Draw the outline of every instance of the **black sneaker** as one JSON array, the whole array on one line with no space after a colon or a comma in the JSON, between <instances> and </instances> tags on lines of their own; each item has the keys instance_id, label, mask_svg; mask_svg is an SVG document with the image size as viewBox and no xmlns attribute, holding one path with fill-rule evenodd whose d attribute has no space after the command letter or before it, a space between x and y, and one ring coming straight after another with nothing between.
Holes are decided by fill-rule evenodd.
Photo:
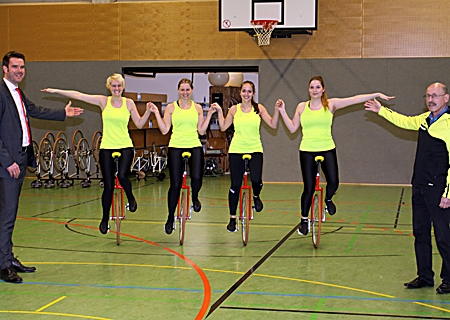
<instances>
[{"instance_id":1,"label":"black sneaker","mask_svg":"<svg viewBox=\"0 0 450 320\"><path fill-rule=\"evenodd\" d=\"M164 229L166 233L166 234L170 235L173 231L174 229L173 225L174 227L174 217L170 217L166 220L168 221L165 223Z\"/></svg>"},{"instance_id":2,"label":"black sneaker","mask_svg":"<svg viewBox=\"0 0 450 320\"><path fill-rule=\"evenodd\" d=\"M237 232L236 223L236 218L230 218L230 221L228 225L227 224L227 228L228 232Z\"/></svg>"},{"instance_id":3,"label":"black sneaker","mask_svg":"<svg viewBox=\"0 0 450 320\"><path fill-rule=\"evenodd\" d=\"M418 277L413 280L404 284L404 287L405 285L407 289L418 289L424 287L430 287L434 286L434 283L430 283L419 277Z\"/></svg>"},{"instance_id":4,"label":"black sneaker","mask_svg":"<svg viewBox=\"0 0 450 320\"><path fill-rule=\"evenodd\" d=\"M326 210L330 215L334 215L336 212L336 207L334 203L333 203L331 199L325 199L326 209Z\"/></svg>"},{"instance_id":5,"label":"black sneaker","mask_svg":"<svg viewBox=\"0 0 450 320\"><path fill-rule=\"evenodd\" d=\"M442 282L440 286L436 289L437 293L442 294L446 294L450 293L450 284L446 282Z\"/></svg>"},{"instance_id":6,"label":"black sneaker","mask_svg":"<svg viewBox=\"0 0 450 320\"><path fill-rule=\"evenodd\" d=\"M106 234L108 233L110 229L109 224L109 220L102 220L99 226L99 230L102 234Z\"/></svg>"},{"instance_id":7,"label":"black sneaker","mask_svg":"<svg viewBox=\"0 0 450 320\"><path fill-rule=\"evenodd\" d=\"M200 212L200 211L202 207L201 202L197 199L198 200L193 200L193 208L195 212Z\"/></svg>"},{"instance_id":8,"label":"black sneaker","mask_svg":"<svg viewBox=\"0 0 450 320\"><path fill-rule=\"evenodd\" d=\"M263 204L259 196L253 196L254 206L254 207L256 211L257 212L261 212L263 209Z\"/></svg>"},{"instance_id":9,"label":"black sneaker","mask_svg":"<svg viewBox=\"0 0 450 320\"><path fill-rule=\"evenodd\" d=\"M301 220L300 228L298 230L298 234L303 235L307 235L309 231L309 219L301 219Z\"/></svg>"},{"instance_id":10,"label":"black sneaker","mask_svg":"<svg viewBox=\"0 0 450 320\"><path fill-rule=\"evenodd\" d=\"M135 199L133 201L129 202L126 206L127 209L131 212L136 212L137 208L137 203Z\"/></svg>"}]
</instances>

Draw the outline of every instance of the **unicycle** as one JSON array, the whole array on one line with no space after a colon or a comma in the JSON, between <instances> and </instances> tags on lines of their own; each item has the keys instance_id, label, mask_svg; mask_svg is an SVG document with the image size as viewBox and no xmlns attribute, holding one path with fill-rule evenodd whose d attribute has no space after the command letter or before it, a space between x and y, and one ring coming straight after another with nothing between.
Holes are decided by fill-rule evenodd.
<instances>
[{"instance_id":1,"label":"unicycle","mask_svg":"<svg viewBox=\"0 0 450 320\"><path fill-rule=\"evenodd\" d=\"M118 152L112 152L112 156L114 160L116 169L115 174L115 179L114 192L112 200L112 211L110 219L114 221L115 228L116 232L116 239L117 245L120 245L120 234L121 222L125 217L124 191L123 187L120 185L118 177L119 165L119 159L122 153Z\"/></svg>"},{"instance_id":2,"label":"unicycle","mask_svg":"<svg viewBox=\"0 0 450 320\"><path fill-rule=\"evenodd\" d=\"M248 185L248 163L251 158L251 154L245 154L241 157L244 161L244 169L243 184L240 189L240 194L239 205L240 213L239 218L241 225L242 237L243 245L246 246L248 242L249 236L249 226L250 222L253 218L252 197L252 193L251 186Z\"/></svg>"},{"instance_id":3,"label":"unicycle","mask_svg":"<svg viewBox=\"0 0 450 320\"><path fill-rule=\"evenodd\" d=\"M183 152L182 155L184 166L181 191L180 196L178 201L177 214L176 218L174 222L174 228L175 230L177 220L179 223L179 244L183 246L186 229L186 221L191 219L191 209L189 204L190 194L190 186L186 185L187 173L187 168L188 160L192 154L189 152Z\"/></svg>"},{"instance_id":4,"label":"unicycle","mask_svg":"<svg viewBox=\"0 0 450 320\"><path fill-rule=\"evenodd\" d=\"M321 156L316 156L315 159L317 170L315 182L315 190L312 199L310 214L310 222L312 238L312 241L315 248L318 248L320 242L321 228L321 224L325 217L323 207L323 188L320 187L320 166L325 157Z\"/></svg>"}]
</instances>

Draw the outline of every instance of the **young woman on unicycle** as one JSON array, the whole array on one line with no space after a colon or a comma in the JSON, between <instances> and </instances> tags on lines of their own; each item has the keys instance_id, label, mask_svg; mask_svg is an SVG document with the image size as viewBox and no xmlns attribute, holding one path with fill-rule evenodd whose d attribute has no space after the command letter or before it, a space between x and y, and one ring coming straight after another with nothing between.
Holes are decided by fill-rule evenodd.
<instances>
[{"instance_id":1,"label":"young woman on unicycle","mask_svg":"<svg viewBox=\"0 0 450 320\"><path fill-rule=\"evenodd\" d=\"M299 232L304 235L308 234L309 229L308 224L308 214L310 210L312 198L315 190L316 164L315 156L323 156L322 169L327 182L325 198L326 211L331 215L336 214L336 207L332 200L332 198L338 188L339 183L337 158L335 145L331 131L334 114L337 110L372 99L379 97L386 100L389 100L395 97L389 97L381 93L362 94L346 98L327 98L324 82L321 76L315 76L309 81L308 92L310 97L309 101L299 103L291 120L287 114L283 100L278 100L277 107L280 111L283 121L290 132L293 133L298 130L301 124L302 130L302 140L300 146L300 164L303 178L304 188L301 198L301 215L302 215Z\"/></svg>"},{"instance_id":2,"label":"young woman on unicycle","mask_svg":"<svg viewBox=\"0 0 450 320\"><path fill-rule=\"evenodd\" d=\"M99 154L99 161L102 173L104 184L102 198L103 216L100 224L99 229L102 234L106 234L109 230L108 224L115 183L115 162L112 156L113 152L120 152L118 178L121 186L123 187L128 200L128 209L132 212L137 211L137 203L133 194L131 182L128 177L134 155L133 144L128 131L128 125L130 116L137 128L141 128L146 122L150 114L148 107L142 118L138 112L135 103L129 98L121 97L125 87L125 81L120 74L114 74L106 79L106 86L111 92L111 96L93 95L81 93L77 91L56 89L49 88L42 90L43 92L54 93L95 105L100 106L102 113L103 131ZM149 102L148 106L153 104Z\"/></svg>"},{"instance_id":3,"label":"young woman on unicycle","mask_svg":"<svg viewBox=\"0 0 450 320\"><path fill-rule=\"evenodd\" d=\"M204 155L202 145L198 136L205 134L212 115L215 110L210 108L205 120L202 107L191 100L193 89L192 81L183 77L178 85L179 100L169 104L166 108L162 119L157 107L153 105L147 105L155 115L160 130L162 134L167 134L172 127L172 132L169 143L168 150L168 164L170 179L170 187L168 193L168 217L164 229L167 234L173 233L174 220L174 216L181 190L183 173L183 160L182 153L188 151L191 155L189 162L189 169L191 181L193 210L198 213L201 209L201 204L198 197L202 184L203 171L204 167Z\"/></svg>"},{"instance_id":4,"label":"young woman on unicycle","mask_svg":"<svg viewBox=\"0 0 450 320\"><path fill-rule=\"evenodd\" d=\"M251 155L251 159L248 162L253 192L253 201L256 212L260 212L263 208L263 204L260 198L260 193L262 189L263 148L260 136L260 129L261 119L265 122L272 128L276 129L278 120L279 110L275 109L273 117L271 117L264 106L254 101L255 85L250 81L244 81L240 87L241 104L233 105L229 110L225 119L221 107L216 102L210 106L218 111L218 118L221 131L225 131L231 124L234 124L234 134L228 151L231 181L231 185L228 196L229 204L230 220L227 229L230 232L237 232L236 219L236 213L239 200L239 194L244 173L244 166L245 160L241 157L245 154Z\"/></svg>"}]
</instances>

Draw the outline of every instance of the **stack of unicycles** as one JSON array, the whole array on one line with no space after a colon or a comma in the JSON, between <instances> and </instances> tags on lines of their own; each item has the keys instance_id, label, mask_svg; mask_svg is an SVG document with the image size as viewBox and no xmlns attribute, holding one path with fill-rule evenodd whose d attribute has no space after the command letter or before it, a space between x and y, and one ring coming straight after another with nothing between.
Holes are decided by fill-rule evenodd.
<instances>
[{"instance_id":1,"label":"stack of unicycles","mask_svg":"<svg viewBox=\"0 0 450 320\"><path fill-rule=\"evenodd\" d=\"M100 185L102 182L100 173L99 158L99 149L102 135L100 131L96 131L93 135L91 141L91 148L88 141L80 130L76 130L72 136L70 142L65 132L59 131L55 138L54 133L48 132L38 145L36 141L32 141L34 153L36 158L37 166L33 171L36 175L36 180L32 181L31 185L34 189L43 186L46 188L53 188L56 184L63 189L74 185L74 180L80 180L80 184L83 188L90 187L92 178L100 179Z\"/></svg>"}]
</instances>

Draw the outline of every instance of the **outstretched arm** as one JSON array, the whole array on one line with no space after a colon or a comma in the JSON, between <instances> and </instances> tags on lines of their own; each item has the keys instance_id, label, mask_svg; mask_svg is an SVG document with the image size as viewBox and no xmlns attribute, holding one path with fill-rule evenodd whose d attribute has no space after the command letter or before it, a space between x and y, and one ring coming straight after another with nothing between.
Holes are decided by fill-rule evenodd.
<instances>
[{"instance_id":1,"label":"outstretched arm","mask_svg":"<svg viewBox=\"0 0 450 320\"><path fill-rule=\"evenodd\" d=\"M267 111L267 110L263 105L259 104L260 116L271 128L276 129L277 127L278 120L280 111L279 110L275 105L273 117L271 117Z\"/></svg>"},{"instance_id":2,"label":"outstretched arm","mask_svg":"<svg viewBox=\"0 0 450 320\"><path fill-rule=\"evenodd\" d=\"M396 97L394 96L388 96L382 93L372 93L368 94L361 94L346 98L333 98L329 99L330 110L333 114L336 110L352 105L365 102L366 101L377 98L380 98L384 100L390 100Z\"/></svg>"},{"instance_id":3,"label":"outstretched arm","mask_svg":"<svg viewBox=\"0 0 450 320\"><path fill-rule=\"evenodd\" d=\"M140 116L138 112L134 101L128 98L126 100L128 110L129 110L131 118L136 126L137 128L141 129L148 119L151 113L148 105L152 105L154 103L150 102L147 104L146 110L142 117Z\"/></svg>"},{"instance_id":4,"label":"outstretched arm","mask_svg":"<svg viewBox=\"0 0 450 320\"><path fill-rule=\"evenodd\" d=\"M300 118L301 114L303 111L305 106L305 102L298 104L293 119L291 120L287 114L285 108L285 104L283 100L282 99L278 99L276 103L276 109L278 109L285 124L288 129L291 133L293 133L298 130L298 129L300 125Z\"/></svg>"},{"instance_id":5,"label":"outstretched arm","mask_svg":"<svg viewBox=\"0 0 450 320\"><path fill-rule=\"evenodd\" d=\"M50 93L55 93L64 96L91 104L96 105L102 108L102 110L106 107L107 97L102 95L91 95L72 90L65 90L59 89L47 88L40 91Z\"/></svg>"}]
</instances>

